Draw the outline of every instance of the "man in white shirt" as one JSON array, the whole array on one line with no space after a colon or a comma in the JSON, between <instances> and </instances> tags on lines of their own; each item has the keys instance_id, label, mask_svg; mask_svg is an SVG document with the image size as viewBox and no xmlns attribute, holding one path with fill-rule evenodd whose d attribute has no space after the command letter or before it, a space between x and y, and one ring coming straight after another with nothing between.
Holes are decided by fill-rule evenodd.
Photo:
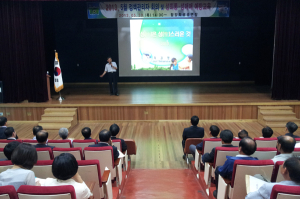
<instances>
[{"instance_id":1,"label":"man in white shirt","mask_svg":"<svg viewBox=\"0 0 300 199\"><path fill-rule=\"evenodd\" d=\"M294 150L296 142L294 138L289 136L279 136L278 139L276 149L281 153L278 155L274 156L273 160L274 164L278 161L284 161L289 158L292 157L292 153Z\"/></svg>"},{"instance_id":2,"label":"man in white shirt","mask_svg":"<svg viewBox=\"0 0 300 199\"><path fill-rule=\"evenodd\" d=\"M108 63L105 65L105 69L102 75L100 75L101 79L107 72L108 74L110 90L110 94L113 95L119 96L117 86L117 72L116 74L117 69L117 65L114 61L113 63L111 57L108 57L107 60Z\"/></svg>"}]
</instances>

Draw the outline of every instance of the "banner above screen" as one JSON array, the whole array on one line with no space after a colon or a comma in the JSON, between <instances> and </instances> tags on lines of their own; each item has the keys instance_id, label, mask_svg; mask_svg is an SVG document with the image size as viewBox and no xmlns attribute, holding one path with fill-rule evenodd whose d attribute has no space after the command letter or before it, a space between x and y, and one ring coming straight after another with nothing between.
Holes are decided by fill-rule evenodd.
<instances>
[{"instance_id":1,"label":"banner above screen","mask_svg":"<svg viewBox=\"0 0 300 199\"><path fill-rule=\"evenodd\" d=\"M188 2L184 1L161 1L157 2L153 1L149 2L142 2L138 1L134 2L95 2L87 3L87 7L88 19L120 18L154 18L187 17L229 17L230 6L230 0L204 0L202 1L192 1Z\"/></svg>"}]
</instances>

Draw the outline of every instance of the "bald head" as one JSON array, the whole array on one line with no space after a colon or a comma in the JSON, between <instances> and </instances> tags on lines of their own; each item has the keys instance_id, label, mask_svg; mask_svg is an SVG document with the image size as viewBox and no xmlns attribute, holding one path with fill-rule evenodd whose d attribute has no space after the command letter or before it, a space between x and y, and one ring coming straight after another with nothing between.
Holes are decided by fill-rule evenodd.
<instances>
[{"instance_id":1,"label":"bald head","mask_svg":"<svg viewBox=\"0 0 300 199\"><path fill-rule=\"evenodd\" d=\"M296 142L294 138L289 136L279 136L278 138L277 149L282 153L292 153L294 150Z\"/></svg>"},{"instance_id":2,"label":"bald head","mask_svg":"<svg viewBox=\"0 0 300 199\"><path fill-rule=\"evenodd\" d=\"M256 142L252 139L248 137L245 137L247 138L243 138L240 142L239 145L240 149L240 153L247 155L251 155L255 152L257 147Z\"/></svg>"},{"instance_id":3,"label":"bald head","mask_svg":"<svg viewBox=\"0 0 300 199\"><path fill-rule=\"evenodd\" d=\"M36 135L36 138L39 144L40 143L41 144L45 144L48 138L48 132L44 130L39 131Z\"/></svg>"}]
</instances>

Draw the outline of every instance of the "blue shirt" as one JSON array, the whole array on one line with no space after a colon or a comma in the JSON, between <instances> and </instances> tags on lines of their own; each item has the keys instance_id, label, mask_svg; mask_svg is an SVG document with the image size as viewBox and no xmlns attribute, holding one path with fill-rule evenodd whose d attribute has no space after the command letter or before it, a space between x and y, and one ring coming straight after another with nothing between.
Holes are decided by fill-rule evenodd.
<instances>
[{"instance_id":1,"label":"blue shirt","mask_svg":"<svg viewBox=\"0 0 300 199\"><path fill-rule=\"evenodd\" d=\"M176 65L172 64L173 68L172 70L178 70L178 64Z\"/></svg>"},{"instance_id":2,"label":"blue shirt","mask_svg":"<svg viewBox=\"0 0 300 199\"><path fill-rule=\"evenodd\" d=\"M258 160L257 158L248 156L246 157L238 157L226 156L227 159L223 166L218 167L219 174L223 177L231 180L232 179L232 175L234 163L235 160Z\"/></svg>"}]
</instances>

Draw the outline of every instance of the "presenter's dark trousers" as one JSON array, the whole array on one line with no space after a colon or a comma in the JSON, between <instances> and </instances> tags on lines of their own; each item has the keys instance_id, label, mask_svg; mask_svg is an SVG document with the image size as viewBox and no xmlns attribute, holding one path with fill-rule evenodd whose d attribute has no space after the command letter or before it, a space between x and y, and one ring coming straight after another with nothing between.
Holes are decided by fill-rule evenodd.
<instances>
[{"instance_id":1,"label":"presenter's dark trousers","mask_svg":"<svg viewBox=\"0 0 300 199\"><path fill-rule=\"evenodd\" d=\"M118 93L117 84L117 76L116 72L108 72L109 83L110 89L110 94L116 94Z\"/></svg>"}]
</instances>

